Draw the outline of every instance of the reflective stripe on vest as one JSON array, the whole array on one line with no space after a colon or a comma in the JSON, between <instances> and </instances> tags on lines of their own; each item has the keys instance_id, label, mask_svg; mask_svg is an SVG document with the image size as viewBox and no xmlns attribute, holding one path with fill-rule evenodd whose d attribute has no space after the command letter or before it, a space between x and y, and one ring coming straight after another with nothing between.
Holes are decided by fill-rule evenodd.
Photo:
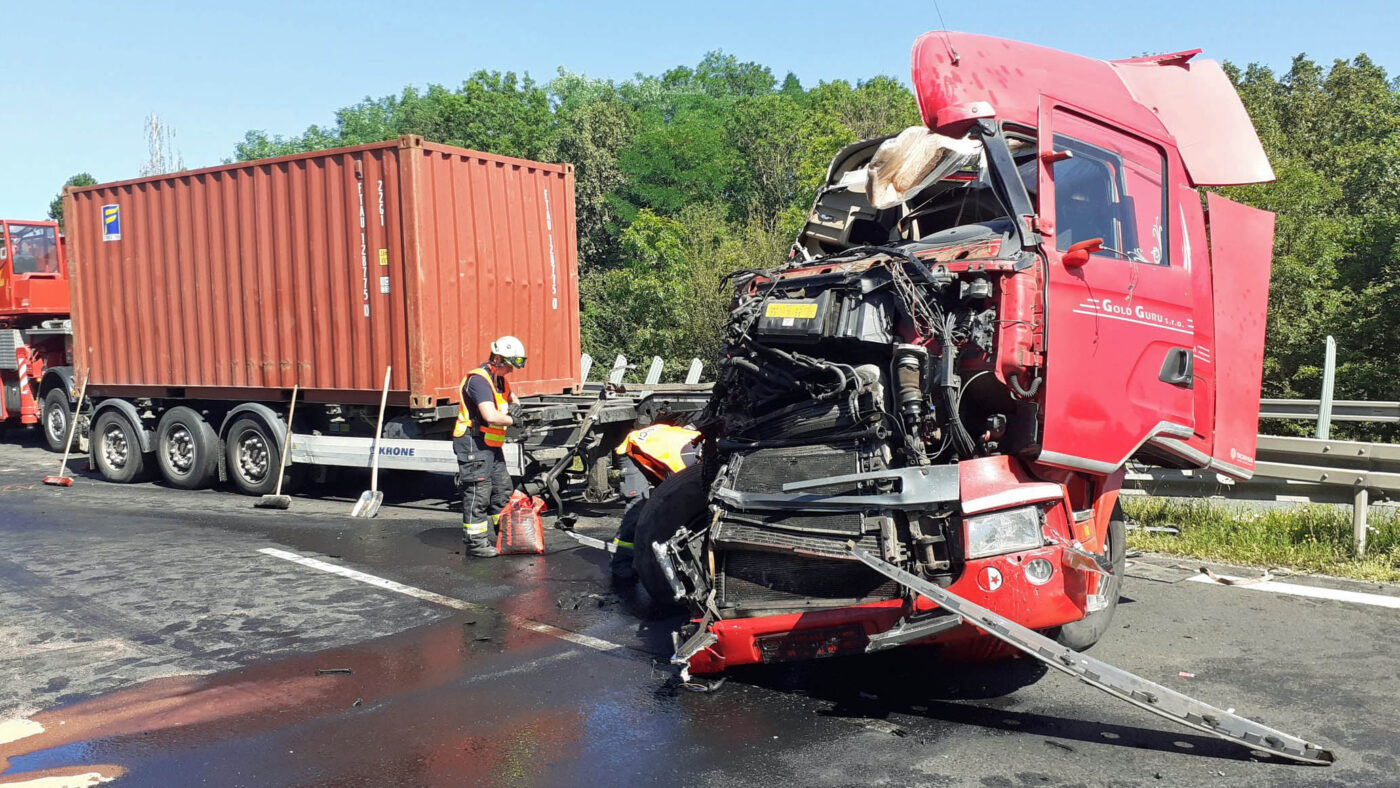
<instances>
[{"instance_id":1,"label":"reflective stripe on vest","mask_svg":"<svg viewBox=\"0 0 1400 788\"><path fill-rule=\"evenodd\" d=\"M633 459L646 472L657 481L685 468L684 450L700 436L700 432L672 425L658 424L631 432L615 451L619 455L625 454Z\"/></svg>"},{"instance_id":2,"label":"reflective stripe on vest","mask_svg":"<svg viewBox=\"0 0 1400 788\"><path fill-rule=\"evenodd\" d=\"M503 390L498 390L492 375L483 367L471 370L462 380L460 387L462 398L453 432L453 438L464 436L474 426L467 400L466 388L471 376L475 375L484 378L493 394L494 404L498 411L503 413L509 410L510 384L502 379ZM486 446L495 447L503 445L506 435L505 426L491 425L483 423L478 429Z\"/></svg>"}]
</instances>

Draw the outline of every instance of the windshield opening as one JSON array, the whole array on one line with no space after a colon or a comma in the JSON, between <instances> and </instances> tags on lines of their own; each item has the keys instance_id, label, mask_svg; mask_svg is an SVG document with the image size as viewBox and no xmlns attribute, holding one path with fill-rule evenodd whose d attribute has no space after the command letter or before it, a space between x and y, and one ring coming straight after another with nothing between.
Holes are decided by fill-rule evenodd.
<instances>
[{"instance_id":1,"label":"windshield opening","mask_svg":"<svg viewBox=\"0 0 1400 788\"><path fill-rule=\"evenodd\" d=\"M12 262L12 270L15 275L59 273L59 260L57 235L54 227L42 225L9 224L9 255Z\"/></svg>"}]
</instances>

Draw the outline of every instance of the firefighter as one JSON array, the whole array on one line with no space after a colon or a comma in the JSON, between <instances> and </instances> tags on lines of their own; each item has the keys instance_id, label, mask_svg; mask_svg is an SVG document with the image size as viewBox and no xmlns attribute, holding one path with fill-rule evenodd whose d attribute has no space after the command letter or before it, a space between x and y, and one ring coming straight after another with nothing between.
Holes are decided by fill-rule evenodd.
<instances>
[{"instance_id":1,"label":"firefighter","mask_svg":"<svg viewBox=\"0 0 1400 788\"><path fill-rule=\"evenodd\" d=\"M635 532L641 509L653 486L695 462L698 456L696 445L702 434L690 428L664 424L657 424L630 432L615 450L623 471L622 494L627 503L615 541L617 549L609 564L614 580L625 585L636 581L633 561Z\"/></svg>"},{"instance_id":2,"label":"firefighter","mask_svg":"<svg viewBox=\"0 0 1400 788\"><path fill-rule=\"evenodd\" d=\"M515 336L503 336L490 344L490 356L486 363L472 370L462 379L461 402L453 434L453 447L458 463L458 481L463 497L463 538L469 555L484 558L498 555L492 540L492 529L509 499L512 487L501 448L505 441L507 428L514 423L513 413L518 413L519 400L512 394L507 378L512 371L522 368L526 362L525 346Z\"/></svg>"}]
</instances>

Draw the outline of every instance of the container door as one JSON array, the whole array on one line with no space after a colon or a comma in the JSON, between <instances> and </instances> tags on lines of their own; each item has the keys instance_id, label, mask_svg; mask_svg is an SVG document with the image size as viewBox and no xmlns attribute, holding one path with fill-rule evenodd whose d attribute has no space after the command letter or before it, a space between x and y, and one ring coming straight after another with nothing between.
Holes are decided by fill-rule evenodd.
<instances>
[{"instance_id":1,"label":"container door","mask_svg":"<svg viewBox=\"0 0 1400 788\"><path fill-rule=\"evenodd\" d=\"M1181 264L1172 263L1165 148L1155 142L1046 97L1041 109L1039 184L1041 216L1047 257L1045 421L1040 462L1099 473L1112 473L1152 437L1191 438L1194 425L1192 378L1194 331L1191 309L1191 275ZM1075 261L1072 246L1098 238L1102 247Z\"/></svg>"}]
</instances>

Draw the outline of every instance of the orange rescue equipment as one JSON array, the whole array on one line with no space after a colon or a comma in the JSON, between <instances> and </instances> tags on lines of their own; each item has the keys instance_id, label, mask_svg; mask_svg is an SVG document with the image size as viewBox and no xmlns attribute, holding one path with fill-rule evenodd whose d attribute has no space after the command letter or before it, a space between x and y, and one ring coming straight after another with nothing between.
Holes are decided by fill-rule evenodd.
<instances>
[{"instance_id":1,"label":"orange rescue equipment","mask_svg":"<svg viewBox=\"0 0 1400 788\"><path fill-rule=\"evenodd\" d=\"M659 481L687 467L683 452L702 434L697 431L667 424L658 424L631 432L615 450L618 455L625 454L633 459L645 473L655 481Z\"/></svg>"},{"instance_id":2,"label":"orange rescue equipment","mask_svg":"<svg viewBox=\"0 0 1400 788\"><path fill-rule=\"evenodd\" d=\"M505 412L509 409L510 387L508 381L500 379L503 388L497 389L496 380L484 366L470 371L461 381L462 398L453 432L453 438L464 436L473 426L470 409L467 401L466 389L469 380L474 374L485 379L493 394L494 404L498 411ZM506 435L506 427L482 423L479 428L485 445L491 447L499 447L503 445Z\"/></svg>"}]
</instances>

